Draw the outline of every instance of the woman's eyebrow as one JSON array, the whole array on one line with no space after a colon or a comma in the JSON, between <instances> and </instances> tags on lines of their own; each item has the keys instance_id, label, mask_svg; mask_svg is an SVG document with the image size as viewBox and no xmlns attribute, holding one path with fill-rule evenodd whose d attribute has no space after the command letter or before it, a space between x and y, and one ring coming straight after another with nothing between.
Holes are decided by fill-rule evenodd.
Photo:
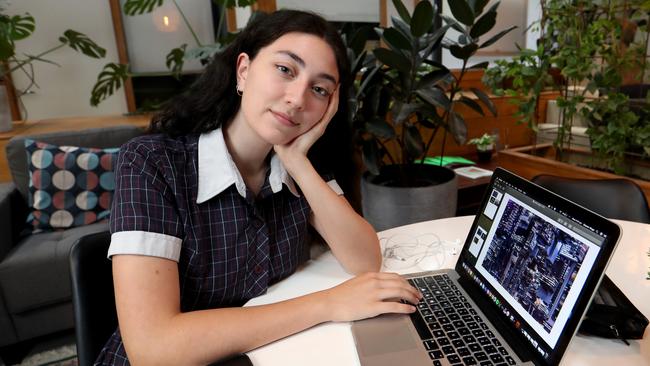
<instances>
[{"instance_id":1,"label":"woman's eyebrow","mask_svg":"<svg viewBox=\"0 0 650 366\"><path fill-rule=\"evenodd\" d=\"M306 65L305 61L299 56L296 54L290 51L286 50L279 50L281 51L277 51L277 53L286 55L290 57L297 63L302 67L304 68ZM328 80L335 84L337 84L336 78L330 74L326 73L320 73L316 76L322 78L323 78Z\"/></svg>"}]
</instances>

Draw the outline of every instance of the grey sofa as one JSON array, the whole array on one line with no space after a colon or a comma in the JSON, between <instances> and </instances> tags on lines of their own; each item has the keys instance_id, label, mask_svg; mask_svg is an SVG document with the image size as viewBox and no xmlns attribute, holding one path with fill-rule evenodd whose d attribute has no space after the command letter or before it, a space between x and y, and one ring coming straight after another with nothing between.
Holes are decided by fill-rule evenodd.
<instances>
[{"instance_id":1,"label":"grey sofa","mask_svg":"<svg viewBox=\"0 0 650 366\"><path fill-rule=\"evenodd\" d=\"M31 234L25 231L25 223L28 212L27 201L29 178L24 142L25 137L61 146L62 145L103 148L117 147L132 138L142 134L143 130L137 127L128 125L107 128L91 129L12 138L6 147L7 157L14 182L0 185L0 356L8 360L13 350L38 337L74 328L68 257L71 247L81 236L108 230L108 225L105 221L60 231L53 231Z\"/></svg>"}]
</instances>

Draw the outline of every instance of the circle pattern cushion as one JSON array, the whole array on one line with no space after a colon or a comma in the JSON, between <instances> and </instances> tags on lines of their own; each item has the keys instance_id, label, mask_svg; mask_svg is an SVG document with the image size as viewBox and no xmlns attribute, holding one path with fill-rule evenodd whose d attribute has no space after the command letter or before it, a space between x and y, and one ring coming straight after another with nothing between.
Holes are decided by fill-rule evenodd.
<instances>
[{"instance_id":1,"label":"circle pattern cushion","mask_svg":"<svg viewBox=\"0 0 650 366\"><path fill-rule=\"evenodd\" d=\"M35 229L45 230L62 229L90 224L108 218L110 213L110 205L114 188L114 178L113 167L119 148L102 149L68 146L59 146L27 139L25 141L30 177L29 188L29 204L31 211L26 222Z\"/></svg>"}]
</instances>

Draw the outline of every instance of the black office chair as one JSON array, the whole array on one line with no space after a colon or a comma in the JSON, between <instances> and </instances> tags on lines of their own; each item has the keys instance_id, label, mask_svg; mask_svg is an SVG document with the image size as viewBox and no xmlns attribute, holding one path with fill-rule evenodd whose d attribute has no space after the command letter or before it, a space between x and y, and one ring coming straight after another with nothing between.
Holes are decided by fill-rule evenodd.
<instances>
[{"instance_id":1,"label":"black office chair","mask_svg":"<svg viewBox=\"0 0 650 366\"><path fill-rule=\"evenodd\" d=\"M78 362L80 366L92 365L106 342L115 330L118 322L116 313L111 263L107 258L108 249L110 242L110 232L103 232L85 236L79 239L73 246L70 253L70 266L75 325L75 330Z\"/></svg>"},{"instance_id":2,"label":"black office chair","mask_svg":"<svg viewBox=\"0 0 650 366\"><path fill-rule=\"evenodd\" d=\"M70 253L70 267L74 313L78 363L81 366L91 366L94 362L108 339L115 330L118 324L115 303L111 261L107 259L108 250L110 243L110 233L103 232L85 236L79 239L73 246ZM236 355L229 359L214 363L207 366L247 366L252 364L246 355Z\"/></svg>"},{"instance_id":3,"label":"black office chair","mask_svg":"<svg viewBox=\"0 0 650 366\"><path fill-rule=\"evenodd\" d=\"M630 180L624 179L605 179L597 180L568 178L544 174L533 177L532 181L537 184L601 215L610 218L646 223L650 223L650 212L648 208L648 203L643 192L637 184Z\"/></svg>"}]
</instances>

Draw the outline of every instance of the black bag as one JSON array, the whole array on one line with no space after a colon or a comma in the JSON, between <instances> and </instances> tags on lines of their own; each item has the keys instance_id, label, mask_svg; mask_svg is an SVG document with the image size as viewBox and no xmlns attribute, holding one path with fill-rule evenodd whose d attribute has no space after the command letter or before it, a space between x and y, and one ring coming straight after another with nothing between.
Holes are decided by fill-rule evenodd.
<instances>
[{"instance_id":1,"label":"black bag","mask_svg":"<svg viewBox=\"0 0 650 366\"><path fill-rule=\"evenodd\" d=\"M617 338L622 340L628 345L627 339L642 339L645 329L649 323L648 319L640 312L610 279L605 275L595 296L580 326L579 331L584 334L597 336L607 338Z\"/></svg>"}]
</instances>

